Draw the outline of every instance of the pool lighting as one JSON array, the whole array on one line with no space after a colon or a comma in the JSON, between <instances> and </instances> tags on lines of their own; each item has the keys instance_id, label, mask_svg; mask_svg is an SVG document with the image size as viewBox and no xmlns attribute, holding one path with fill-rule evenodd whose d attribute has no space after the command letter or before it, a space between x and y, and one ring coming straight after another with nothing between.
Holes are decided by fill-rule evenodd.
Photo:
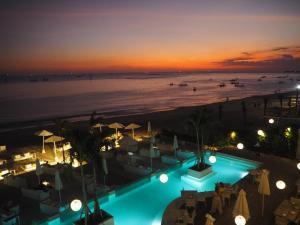
<instances>
[{"instance_id":1,"label":"pool lighting","mask_svg":"<svg viewBox=\"0 0 300 225\"><path fill-rule=\"evenodd\" d=\"M161 183L167 183L168 179L168 176L165 174L161 174L159 178Z\"/></svg>"},{"instance_id":2,"label":"pool lighting","mask_svg":"<svg viewBox=\"0 0 300 225\"><path fill-rule=\"evenodd\" d=\"M239 215L235 217L235 224L238 225L245 225L246 223L246 219L241 215Z\"/></svg>"},{"instance_id":3,"label":"pool lighting","mask_svg":"<svg viewBox=\"0 0 300 225\"><path fill-rule=\"evenodd\" d=\"M212 156L209 157L209 162L211 163L215 163L216 161L216 157L212 155Z\"/></svg>"},{"instance_id":4,"label":"pool lighting","mask_svg":"<svg viewBox=\"0 0 300 225\"><path fill-rule=\"evenodd\" d=\"M277 188L281 190L282 190L286 188L286 185L284 181L280 180L279 179L276 183Z\"/></svg>"},{"instance_id":5,"label":"pool lighting","mask_svg":"<svg viewBox=\"0 0 300 225\"><path fill-rule=\"evenodd\" d=\"M244 145L242 143L238 143L237 146L238 149L240 150L244 149Z\"/></svg>"},{"instance_id":6,"label":"pool lighting","mask_svg":"<svg viewBox=\"0 0 300 225\"><path fill-rule=\"evenodd\" d=\"M300 84L299 84L295 87L298 89L300 89Z\"/></svg>"},{"instance_id":7,"label":"pool lighting","mask_svg":"<svg viewBox=\"0 0 300 225\"><path fill-rule=\"evenodd\" d=\"M300 170L300 163L298 163L297 166L298 170Z\"/></svg>"},{"instance_id":8,"label":"pool lighting","mask_svg":"<svg viewBox=\"0 0 300 225\"><path fill-rule=\"evenodd\" d=\"M82 202L78 199L76 199L72 201L70 205L71 209L71 210L76 212L80 210L82 206Z\"/></svg>"},{"instance_id":9,"label":"pool lighting","mask_svg":"<svg viewBox=\"0 0 300 225\"><path fill-rule=\"evenodd\" d=\"M257 133L259 136L264 137L266 136L265 132L262 130L258 130Z\"/></svg>"},{"instance_id":10,"label":"pool lighting","mask_svg":"<svg viewBox=\"0 0 300 225\"><path fill-rule=\"evenodd\" d=\"M274 124L275 120L272 118L271 118L268 120L269 124Z\"/></svg>"}]
</instances>

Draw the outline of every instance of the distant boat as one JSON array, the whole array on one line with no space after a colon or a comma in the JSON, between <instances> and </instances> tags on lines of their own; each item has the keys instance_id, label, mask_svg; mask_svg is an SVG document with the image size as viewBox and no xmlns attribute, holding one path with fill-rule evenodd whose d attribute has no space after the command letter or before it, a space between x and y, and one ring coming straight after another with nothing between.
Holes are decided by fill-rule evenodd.
<instances>
[{"instance_id":1,"label":"distant boat","mask_svg":"<svg viewBox=\"0 0 300 225\"><path fill-rule=\"evenodd\" d=\"M168 86L173 86L175 84L172 82L168 84L170 85Z\"/></svg>"},{"instance_id":2,"label":"distant boat","mask_svg":"<svg viewBox=\"0 0 300 225\"><path fill-rule=\"evenodd\" d=\"M245 85L243 84L238 84L240 83L236 84L235 83L235 87L245 87Z\"/></svg>"},{"instance_id":3,"label":"distant boat","mask_svg":"<svg viewBox=\"0 0 300 225\"><path fill-rule=\"evenodd\" d=\"M193 90L194 92L198 90L197 89L196 87L193 87Z\"/></svg>"},{"instance_id":4,"label":"distant boat","mask_svg":"<svg viewBox=\"0 0 300 225\"><path fill-rule=\"evenodd\" d=\"M223 82L221 82L218 86L221 88L225 87L227 85Z\"/></svg>"},{"instance_id":5,"label":"distant boat","mask_svg":"<svg viewBox=\"0 0 300 225\"><path fill-rule=\"evenodd\" d=\"M186 83L180 83L179 86L182 87L188 86L188 84Z\"/></svg>"},{"instance_id":6,"label":"distant boat","mask_svg":"<svg viewBox=\"0 0 300 225\"><path fill-rule=\"evenodd\" d=\"M256 80L259 82L263 80L261 79Z\"/></svg>"},{"instance_id":7,"label":"distant boat","mask_svg":"<svg viewBox=\"0 0 300 225\"><path fill-rule=\"evenodd\" d=\"M262 76L260 77L261 79L266 78L266 76Z\"/></svg>"}]
</instances>

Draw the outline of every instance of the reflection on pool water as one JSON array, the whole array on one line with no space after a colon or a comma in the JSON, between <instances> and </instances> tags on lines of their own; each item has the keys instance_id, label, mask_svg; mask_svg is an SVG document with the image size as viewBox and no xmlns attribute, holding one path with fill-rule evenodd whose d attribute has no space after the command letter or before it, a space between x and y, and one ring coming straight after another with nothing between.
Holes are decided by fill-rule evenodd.
<instances>
[{"instance_id":1,"label":"reflection on pool water","mask_svg":"<svg viewBox=\"0 0 300 225\"><path fill-rule=\"evenodd\" d=\"M220 182L229 183L233 184L248 174L248 170L256 168L259 164L255 162L223 154L216 154L217 160L213 165L213 174L207 176L201 179L200 182L185 176L187 169L195 164L195 159L189 160L182 165L178 165L176 168L164 171L168 176L168 183L161 183L159 179L159 174L157 174L151 178L148 178L149 182L139 185L132 185L123 190L121 195L118 192L110 194L107 201L103 203L104 198L100 203L102 208L114 216L115 224L118 225L160 225L163 213L165 209L171 201L180 196L180 191L184 189L187 190L210 191L214 189L215 183ZM73 218L69 218L61 221L61 224L71 224L71 221L74 220L74 215Z\"/></svg>"}]
</instances>

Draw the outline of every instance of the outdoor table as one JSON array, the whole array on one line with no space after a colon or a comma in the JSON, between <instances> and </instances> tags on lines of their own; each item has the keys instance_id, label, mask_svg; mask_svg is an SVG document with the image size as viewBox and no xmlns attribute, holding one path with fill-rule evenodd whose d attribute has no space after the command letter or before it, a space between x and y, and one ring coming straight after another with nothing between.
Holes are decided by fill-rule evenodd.
<instances>
[{"instance_id":1,"label":"outdoor table","mask_svg":"<svg viewBox=\"0 0 300 225\"><path fill-rule=\"evenodd\" d=\"M295 204L291 204L293 203L291 201L286 199L287 200L282 201L279 206L278 206L274 212L275 217L276 216L283 217L292 222L295 222L299 216L300 212L300 207Z\"/></svg>"}]
</instances>

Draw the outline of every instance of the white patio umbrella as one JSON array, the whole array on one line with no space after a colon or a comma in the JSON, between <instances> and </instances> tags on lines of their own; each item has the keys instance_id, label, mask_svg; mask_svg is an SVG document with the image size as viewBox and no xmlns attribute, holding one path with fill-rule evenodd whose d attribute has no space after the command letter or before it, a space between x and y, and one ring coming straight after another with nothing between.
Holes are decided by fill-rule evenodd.
<instances>
[{"instance_id":1,"label":"white patio umbrella","mask_svg":"<svg viewBox=\"0 0 300 225\"><path fill-rule=\"evenodd\" d=\"M248 204L246 196L246 193L242 188L239 192L238 197L234 206L233 211L233 216L234 218L239 215L242 215L246 220L246 221L250 218L250 214L248 206Z\"/></svg>"},{"instance_id":2,"label":"white patio umbrella","mask_svg":"<svg viewBox=\"0 0 300 225\"><path fill-rule=\"evenodd\" d=\"M270 194L270 189L268 176L269 172L267 170L263 169L262 172L259 184L258 191L261 195L262 193L262 216L264 212L264 196L267 195L269 196Z\"/></svg>"},{"instance_id":3,"label":"white patio umbrella","mask_svg":"<svg viewBox=\"0 0 300 225\"><path fill-rule=\"evenodd\" d=\"M215 218L213 218L210 214L206 214L206 219L207 217L205 225L214 225Z\"/></svg>"},{"instance_id":4,"label":"white patio umbrella","mask_svg":"<svg viewBox=\"0 0 300 225\"><path fill-rule=\"evenodd\" d=\"M56 149L56 142L59 142L64 140L66 138L62 137L53 135L53 136L50 137L45 140L45 143L53 143L53 149L54 153L55 161L58 162L58 159Z\"/></svg>"},{"instance_id":5,"label":"white patio umbrella","mask_svg":"<svg viewBox=\"0 0 300 225\"><path fill-rule=\"evenodd\" d=\"M178 136L174 135L173 144L173 148L175 156L176 158L176 154L178 147L179 149L178 142L177 137Z\"/></svg>"},{"instance_id":6,"label":"white patio umbrella","mask_svg":"<svg viewBox=\"0 0 300 225\"><path fill-rule=\"evenodd\" d=\"M105 178L108 173L107 162L105 157L102 157L102 167L104 174L104 186L105 184Z\"/></svg>"},{"instance_id":7,"label":"white patio umbrella","mask_svg":"<svg viewBox=\"0 0 300 225\"><path fill-rule=\"evenodd\" d=\"M154 145L156 141L155 136L152 136L150 142L151 143Z\"/></svg>"},{"instance_id":8,"label":"white patio umbrella","mask_svg":"<svg viewBox=\"0 0 300 225\"><path fill-rule=\"evenodd\" d=\"M152 131L151 127L151 123L152 122L148 121L147 126L147 131L149 135L150 135Z\"/></svg>"},{"instance_id":9,"label":"white patio umbrella","mask_svg":"<svg viewBox=\"0 0 300 225\"><path fill-rule=\"evenodd\" d=\"M36 165L36 171L35 171L38 178L38 184L42 183L40 181L40 175L42 174L42 170L39 159L36 159L36 163L35 161Z\"/></svg>"},{"instance_id":10,"label":"white patio umbrella","mask_svg":"<svg viewBox=\"0 0 300 225\"><path fill-rule=\"evenodd\" d=\"M42 153L45 153L45 145L44 147L45 141L45 137L47 137L52 135L54 134L49 131L45 130L42 130L40 131L35 132L35 135L39 136L43 138L42 149Z\"/></svg>"},{"instance_id":11,"label":"white patio umbrella","mask_svg":"<svg viewBox=\"0 0 300 225\"><path fill-rule=\"evenodd\" d=\"M56 171L55 174L55 190L57 190L59 194L59 197L60 203L62 202L61 199L61 190L63 189L63 185L60 177L59 171Z\"/></svg>"},{"instance_id":12,"label":"white patio umbrella","mask_svg":"<svg viewBox=\"0 0 300 225\"><path fill-rule=\"evenodd\" d=\"M99 128L100 134L102 131L102 127L107 125L100 123L98 123L92 126L94 128Z\"/></svg>"},{"instance_id":13,"label":"white patio umbrella","mask_svg":"<svg viewBox=\"0 0 300 225\"><path fill-rule=\"evenodd\" d=\"M116 139L118 134L118 129L120 129L124 128L124 125L120 123L114 122L116 123L109 124L108 127L112 129L115 129L116 133Z\"/></svg>"},{"instance_id":14,"label":"white patio umbrella","mask_svg":"<svg viewBox=\"0 0 300 225\"><path fill-rule=\"evenodd\" d=\"M137 129L141 127L140 125L133 123L130 124L124 128L127 129L131 129L132 131L132 137L134 140L134 129Z\"/></svg>"}]
</instances>

